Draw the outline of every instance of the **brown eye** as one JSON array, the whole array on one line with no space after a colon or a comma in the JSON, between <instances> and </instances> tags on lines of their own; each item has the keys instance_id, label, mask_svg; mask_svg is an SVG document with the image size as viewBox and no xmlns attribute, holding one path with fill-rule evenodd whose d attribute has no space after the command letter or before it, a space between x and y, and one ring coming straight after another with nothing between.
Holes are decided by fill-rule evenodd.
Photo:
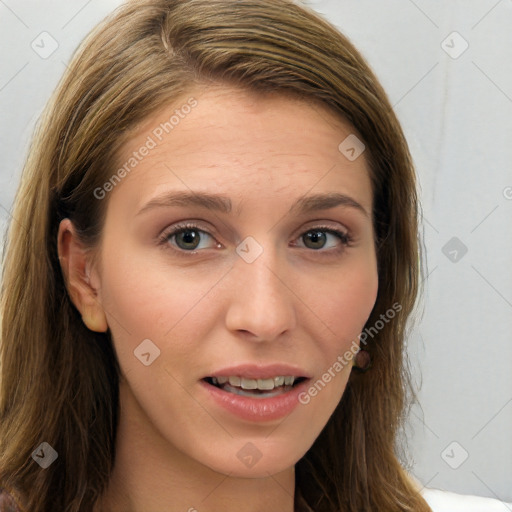
<instances>
[{"instance_id":1,"label":"brown eye","mask_svg":"<svg viewBox=\"0 0 512 512\"><path fill-rule=\"evenodd\" d=\"M192 250L196 249L200 241L200 231L195 229L187 229L176 233L173 235L176 241L176 245L180 248L186 250Z\"/></svg>"},{"instance_id":2,"label":"brown eye","mask_svg":"<svg viewBox=\"0 0 512 512\"><path fill-rule=\"evenodd\" d=\"M302 240L305 247L313 250L326 249L334 249L340 245L339 243L341 240L341 245L348 246L350 241L349 236L345 233L333 229L315 228L305 233L300 237ZM334 239L330 244L329 241L330 237Z\"/></svg>"},{"instance_id":3,"label":"brown eye","mask_svg":"<svg viewBox=\"0 0 512 512\"><path fill-rule=\"evenodd\" d=\"M313 249L321 249L325 245L327 237L325 232L321 231L311 231L303 235L303 240L306 247Z\"/></svg>"},{"instance_id":4,"label":"brown eye","mask_svg":"<svg viewBox=\"0 0 512 512\"><path fill-rule=\"evenodd\" d=\"M212 235L195 224L176 224L164 232L159 238L159 244L182 254L193 251L211 248L221 248Z\"/></svg>"}]
</instances>

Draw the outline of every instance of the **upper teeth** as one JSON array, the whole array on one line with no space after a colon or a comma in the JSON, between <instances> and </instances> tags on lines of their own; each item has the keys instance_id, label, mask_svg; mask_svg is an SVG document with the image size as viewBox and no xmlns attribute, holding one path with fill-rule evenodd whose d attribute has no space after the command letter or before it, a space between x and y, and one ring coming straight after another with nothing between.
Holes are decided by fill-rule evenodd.
<instances>
[{"instance_id":1,"label":"upper teeth","mask_svg":"<svg viewBox=\"0 0 512 512\"><path fill-rule=\"evenodd\" d=\"M252 390L256 389L263 390L271 390L278 386L287 385L292 385L297 377L291 376L280 376L264 379L249 379L237 376L224 377L218 376L220 377L212 377L212 383L221 385L229 382L229 385L247 390Z\"/></svg>"}]
</instances>

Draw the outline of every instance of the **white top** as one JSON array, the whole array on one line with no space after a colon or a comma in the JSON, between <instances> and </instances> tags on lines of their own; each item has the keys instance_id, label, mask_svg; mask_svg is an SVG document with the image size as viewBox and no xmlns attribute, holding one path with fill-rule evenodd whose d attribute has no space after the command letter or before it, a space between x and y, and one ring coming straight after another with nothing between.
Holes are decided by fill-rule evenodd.
<instances>
[{"instance_id":1,"label":"white top","mask_svg":"<svg viewBox=\"0 0 512 512\"><path fill-rule=\"evenodd\" d=\"M432 488L424 487L416 477L409 473L407 474L411 482L416 488L431 508L433 512L512 512L512 503L507 503L496 499L470 495L463 495L448 491Z\"/></svg>"},{"instance_id":2,"label":"white top","mask_svg":"<svg viewBox=\"0 0 512 512\"><path fill-rule=\"evenodd\" d=\"M421 492L422 497L425 499L434 512L512 512L512 503L507 503L494 499L468 495L463 495L443 490L428 488L424 488Z\"/></svg>"}]
</instances>

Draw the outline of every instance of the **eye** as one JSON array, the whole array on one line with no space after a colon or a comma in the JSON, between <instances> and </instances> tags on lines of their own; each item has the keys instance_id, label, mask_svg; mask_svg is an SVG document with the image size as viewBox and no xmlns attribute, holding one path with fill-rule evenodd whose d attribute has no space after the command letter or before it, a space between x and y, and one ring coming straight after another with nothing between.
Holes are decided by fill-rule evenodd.
<instances>
[{"instance_id":1,"label":"eye","mask_svg":"<svg viewBox=\"0 0 512 512\"><path fill-rule=\"evenodd\" d=\"M322 227L318 227L311 229L304 233L299 238L304 245L300 246L315 250L326 249L343 250L343 248L350 245L351 237L346 233L332 228ZM340 246L340 241L341 243L341 249Z\"/></svg>"},{"instance_id":2,"label":"eye","mask_svg":"<svg viewBox=\"0 0 512 512\"><path fill-rule=\"evenodd\" d=\"M159 239L160 244L173 247L173 246L177 246L177 251L185 251L189 252L198 249L204 249L210 247L218 247L221 245L216 242L208 246L208 239L215 241L211 234L194 224L188 223L184 224L178 224L163 233Z\"/></svg>"},{"instance_id":3,"label":"eye","mask_svg":"<svg viewBox=\"0 0 512 512\"><path fill-rule=\"evenodd\" d=\"M189 222L175 225L166 230L159 238L159 244L165 248L169 248L179 254L184 255L188 252L190 255L197 254L196 250L212 248L222 248L222 245L216 241L214 237L207 231L196 224ZM352 239L348 233L328 227L318 226L303 233L298 239L301 243L293 243L292 246L309 249L318 252L323 252L336 253L344 250L344 248L350 246Z\"/></svg>"}]
</instances>

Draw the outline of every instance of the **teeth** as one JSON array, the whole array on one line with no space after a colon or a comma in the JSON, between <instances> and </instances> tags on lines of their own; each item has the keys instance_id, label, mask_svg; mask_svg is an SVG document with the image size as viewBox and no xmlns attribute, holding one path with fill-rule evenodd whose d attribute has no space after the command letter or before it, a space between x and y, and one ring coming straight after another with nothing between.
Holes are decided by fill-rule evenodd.
<instances>
[{"instance_id":1,"label":"teeth","mask_svg":"<svg viewBox=\"0 0 512 512\"><path fill-rule=\"evenodd\" d=\"M228 382L228 378L226 377L212 377L212 383L216 385L222 385Z\"/></svg>"},{"instance_id":2,"label":"teeth","mask_svg":"<svg viewBox=\"0 0 512 512\"><path fill-rule=\"evenodd\" d=\"M284 385L285 377L275 377L274 379L275 387Z\"/></svg>"},{"instance_id":3,"label":"teeth","mask_svg":"<svg viewBox=\"0 0 512 512\"><path fill-rule=\"evenodd\" d=\"M229 377L229 384L232 386L240 387L241 385L241 381L240 377L235 376L233 377Z\"/></svg>"},{"instance_id":4,"label":"teeth","mask_svg":"<svg viewBox=\"0 0 512 512\"><path fill-rule=\"evenodd\" d=\"M258 389L263 390L270 390L274 389L275 385L273 377L268 379L258 379L257 384Z\"/></svg>"},{"instance_id":5,"label":"teeth","mask_svg":"<svg viewBox=\"0 0 512 512\"><path fill-rule=\"evenodd\" d=\"M258 388L258 381L253 379L240 378L241 382L240 387L243 389L249 390L253 390Z\"/></svg>"},{"instance_id":6,"label":"teeth","mask_svg":"<svg viewBox=\"0 0 512 512\"><path fill-rule=\"evenodd\" d=\"M229 377L212 377L213 384L218 385L223 385L229 383L230 386L237 387L247 390L255 390L270 391L277 387L286 386L290 386L294 384L296 377L292 376L280 376L264 379L249 379L237 376L231 376Z\"/></svg>"}]
</instances>

